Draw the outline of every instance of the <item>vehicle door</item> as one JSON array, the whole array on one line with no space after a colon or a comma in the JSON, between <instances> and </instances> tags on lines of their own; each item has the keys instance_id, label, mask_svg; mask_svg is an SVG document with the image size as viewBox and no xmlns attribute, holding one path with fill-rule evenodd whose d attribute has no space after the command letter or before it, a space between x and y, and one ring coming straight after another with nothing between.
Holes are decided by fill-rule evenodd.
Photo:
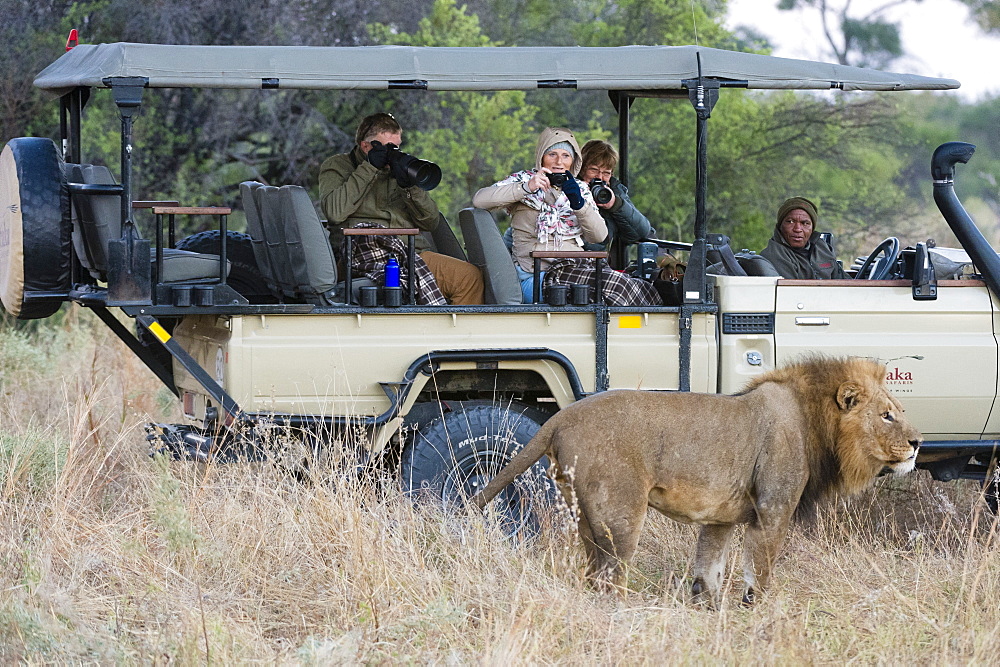
<instances>
[{"instance_id":1,"label":"vehicle door","mask_svg":"<svg viewBox=\"0 0 1000 667\"><path fill-rule=\"evenodd\" d=\"M776 364L780 366L807 354L846 355L874 358L886 365L886 384L905 406L909 418L927 439L976 439L983 433L997 392L997 344L993 329L993 303L985 283L978 280L939 280L936 300L914 301L909 280L778 280L776 287L776 313L775 326Z\"/></svg>"}]
</instances>

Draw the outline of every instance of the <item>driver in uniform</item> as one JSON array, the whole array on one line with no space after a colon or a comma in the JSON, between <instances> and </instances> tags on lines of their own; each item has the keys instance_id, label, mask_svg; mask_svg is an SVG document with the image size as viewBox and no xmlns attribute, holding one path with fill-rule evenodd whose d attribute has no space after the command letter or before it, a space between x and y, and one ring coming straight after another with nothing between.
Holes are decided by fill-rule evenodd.
<instances>
[{"instance_id":1,"label":"driver in uniform","mask_svg":"<svg viewBox=\"0 0 1000 667\"><path fill-rule=\"evenodd\" d=\"M793 197L786 200L778 209L777 220L772 238L760 255L770 261L782 277L792 279L844 279L849 278L838 262L832 246L815 230L818 217L816 204L803 197Z\"/></svg>"}]
</instances>

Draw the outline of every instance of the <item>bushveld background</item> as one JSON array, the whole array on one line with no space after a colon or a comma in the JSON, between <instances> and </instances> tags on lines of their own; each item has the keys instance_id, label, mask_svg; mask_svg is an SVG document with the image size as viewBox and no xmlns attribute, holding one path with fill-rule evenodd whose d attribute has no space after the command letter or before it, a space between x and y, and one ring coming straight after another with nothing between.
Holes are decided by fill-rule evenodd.
<instances>
[{"instance_id":1,"label":"bushveld background","mask_svg":"<svg viewBox=\"0 0 1000 667\"><path fill-rule=\"evenodd\" d=\"M130 0L0 0L0 145L17 136L59 137L58 101L31 86L36 73L63 54L69 29L79 29L80 43L131 42L226 45L607 46L646 44L701 46L766 53L772 46L749 28L726 29L727 0L257 0L251 4L218 0L163 0L143 4ZM791 195L807 196L820 205L820 228L834 233L841 260L867 254L886 236L897 236L906 245L933 238L942 246L956 244L932 201L929 162L933 148L946 141L969 141L980 149L969 167L960 169L956 189L990 242L1000 242L1000 136L996 131L1000 99L966 101L949 93L831 94L727 90L722 95L709 123L708 229L731 236L734 249L761 250L771 237L777 205ZM330 155L350 150L359 118L376 111L391 111L405 127L403 150L441 164L445 177L432 196L452 222L478 189L532 165L538 131L552 125L572 128L579 140L617 140L617 115L607 94L599 91L416 92L394 91L240 91L147 89L134 129L133 184L136 199L180 201L183 205L234 206L231 229L243 225L238 183L245 180L305 186L317 200L319 164ZM662 239L692 241L695 164L695 115L687 100L637 99L632 107L629 191ZM760 0L824 13L828 34L826 61L892 70L902 54L897 26L874 11L863 14L844 0ZM96 90L84 111L82 160L108 166L119 177L119 122L108 90ZM1000 0L962 0L984 32L1000 31ZM917 56L933 62L935 50L959 45L929 44ZM916 4L920 0L885 0L885 5Z\"/></svg>"},{"instance_id":2,"label":"bushveld background","mask_svg":"<svg viewBox=\"0 0 1000 667\"><path fill-rule=\"evenodd\" d=\"M305 479L271 463L200 465L149 458L142 423L179 418L173 398L91 314L70 308L44 323L0 327L0 661L33 663L219 664L443 663L447 664L838 663L995 663L1000 652L1000 570L997 527L972 483L933 483L925 472L879 481L871 492L825 509L815 523L793 530L768 594L753 611L741 609L736 582L718 613L695 608L686 602L695 530L656 515L647 523L626 599L595 593L583 583L583 555L571 525L558 513L530 544L509 542L480 519L453 516L403 499L391 472L316 465ZM48 0L0 0L0 144L15 136L58 136L58 105L31 87L33 75L60 55L69 28L79 28L82 43L121 41L220 44L612 45L691 44L766 52L769 46L755 35L724 30L725 0L507 0L360 2L356 0L260 0L251 4L201 0ZM989 239L998 241L1000 162L996 98L969 103L948 95L826 96L728 92L713 114L709 160L711 230L731 234L735 248L761 249L771 233L773 211L784 196L806 194L821 204L824 227L836 232L845 261L892 233L908 244L934 235L943 246L951 242L929 198L929 154L941 141L971 140L980 150L956 187ZM237 184L245 179L315 188L320 161L350 147L358 118L381 108L394 112L407 127L407 151L441 163L447 176L434 195L451 219L476 189L530 163L536 134L545 125L570 125L582 139L611 137L617 122L608 98L599 94L327 94L281 91L261 95L210 91L148 91L136 129L136 186L143 199L178 199L188 205L238 204ZM693 115L685 104L639 99L633 109L632 195L663 237L690 241L693 189ZM96 92L84 120L84 159L118 168L118 124L108 98ZM858 21L837 22L852 50L832 59L892 68L887 41L858 38ZM997 30L997 1L967 0L984 30ZM739 580L739 544L729 574Z\"/></svg>"},{"instance_id":3,"label":"bushveld background","mask_svg":"<svg viewBox=\"0 0 1000 667\"><path fill-rule=\"evenodd\" d=\"M687 600L695 530L652 514L638 551L627 599L592 591L582 579L583 554L572 526L556 512L537 540L524 544L509 541L480 518L448 516L436 507L417 506L402 496L391 471L350 471L319 465L304 479L273 463L202 465L149 457L142 423L176 415L172 397L92 315L72 308L30 331L4 327L0 334L0 661L9 663L228 664L438 663L443 664L841 663L993 663L1000 654L1000 548L995 519L983 506L976 483L935 483L922 471L897 480L881 479L870 493L826 508L815 523L792 531L768 595L751 611L739 607L739 581L731 583L722 611L694 608ZM737 543L729 576L738 581L740 549Z\"/></svg>"}]
</instances>

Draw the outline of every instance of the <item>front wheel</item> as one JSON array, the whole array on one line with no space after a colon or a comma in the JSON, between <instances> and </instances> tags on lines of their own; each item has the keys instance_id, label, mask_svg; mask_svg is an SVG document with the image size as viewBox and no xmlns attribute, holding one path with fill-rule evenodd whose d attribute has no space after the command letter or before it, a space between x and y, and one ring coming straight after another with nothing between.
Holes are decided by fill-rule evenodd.
<instances>
[{"instance_id":1,"label":"front wheel","mask_svg":"<svg viewBox=\"0 0 1000 667\"><path fill-rule=\"evenodd\" d=\"M416 432L404 450L401 465L402 485L406 494L440 503L447 511L462 506L485 486L538 431L539 425L515 405L507 406L460 405ZM555 486L545 473L549 460L544 457L497 496L493 504L499 511L504 532L510 535L532 535L538 532L540 510L556 501L557 493Z\"/></svg>"}]
</instances>

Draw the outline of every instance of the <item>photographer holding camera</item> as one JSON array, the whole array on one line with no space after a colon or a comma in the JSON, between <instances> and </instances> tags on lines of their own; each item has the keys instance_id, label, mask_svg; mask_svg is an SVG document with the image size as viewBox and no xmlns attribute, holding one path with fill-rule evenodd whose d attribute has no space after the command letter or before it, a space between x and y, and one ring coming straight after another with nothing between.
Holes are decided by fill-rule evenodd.
<instances>
[{"instance_id":1,"label":"photographer holding camera","mask_svg":"<svg viewBox=\"0 0 1000 667\"><path fill-rule=\"evenodd\" d=\"M415 158L399 150L402 140L402 128L391 114L377 113L363 118L356 131L356 146L351 152L332 156L323 162L319 177L321 208L332 231L332 244L339 249L343 241L342 229L364 223L372 223L390 228L417 228L432 232L440 222L439 208L427 192L440 182L440 169L432 163ZM445 298L454 305L475 305L483 303L483 278L478 268L468 262L430 251L424 236L418 235L414 240L419 259L426 263Z\"/></svg>"},{"instance_id":2,"label":"photographer holding camera","mask_svg":"<svg viewBox=\"0 0 1000 667\"><path fill-rule=\"evenodd\" d=\"M586 183L576 178L582 165L579 147L571 131L565 128L546 128L539 137L536 149L534 169L515 172L505 179L477 191L473 198L473 207L489 209L506 209L511 218L513 260L521 283L523 303L532 303L533 261L531 251L551 250L564 251L583 250L586 243L596 243L608 238L608 229ZM605 286L605 299L613 305L631 305L660 304L660 298L648 282L633 280L604 265L602 275ZM592 283L597 269L592 259L561 259L556 261L542 260L544 285Z\"/></svg>"},{"instance_id":3,"label":"photographer holding camera","mask_svg":"<svg viewBox=\"0 0 1000 667\"><path fill-rule=\"evenodd\" d=\"M585 244L584 249L596 251L610 250L614 240L619 244L637 243L647 239L652 233L652 228L648 220L633 204L624 185L613 176L613 171L617 165L619 157L614 147L605 141L591 140L584 145L581 151L582 162L581 179L587 182L600 213L608 229L608 237L600 242ZM622 269L626 267L616 265L614 252L608 256L613 268Z\"/></svg>"}]
</instances>

